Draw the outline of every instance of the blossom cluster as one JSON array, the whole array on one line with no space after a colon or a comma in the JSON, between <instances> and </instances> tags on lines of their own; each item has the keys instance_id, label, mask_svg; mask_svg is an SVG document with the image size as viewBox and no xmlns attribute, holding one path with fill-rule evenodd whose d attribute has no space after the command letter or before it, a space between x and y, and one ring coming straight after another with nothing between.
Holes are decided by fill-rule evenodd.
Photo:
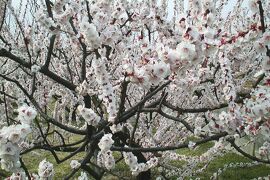
<instances>
[{"instance_id":1,"label":"blossom cluster","mask_svg":"<svg viewBox=\"0 0 270 180\"><path fill-rule=\"evenodd\" d=\"M82 171L80 177L79 175L78 180L89 180L88 176L86 175L88 174Z\"/></svg>"},{"instance_id":2,"label":"blossom cluster","mask_svg":"<svg viewBox=\"0 0 270 180\"><path fill-rule=\"evenodd\" d=\"M146 171L158 165L158 159L155 157L151 158L145 163L138 163L137 157L131 152L123 152L124 160L125 158L125 163L129 166L131 171L132 171L132 175L137 175L141 172Z\"/></svg>"},{"instance_id":3,"label":"blossom cluster","mask_svg":"<svg viewBox=\"0 0 270 180\"><path fill-rule=\"evenodd\" d=\"M222 53L219 54L219 59L220 65L222 72L223 73L221 78L222 78L223 91L225 98L226 101L231 102L229 101L234 101L236 97L236 91L235 86L233 82L232 72L231 67L231 63L229 59Z\"/></svg>"},{"instance_id":4,"label":"blossom cluster","mask_svg":"<svg viewBox=\"0 0 270 180\"><path fill-rule=\"evenodd\" d=\"M270 153L270 143L268 142L264 142L262 146L260 147L258 151L261 156L264 157L269 157Z\"/></svg>"},{"instance_id":5,"label":"blossom cluster","mask_svg":"<svg viewBox=\"0 0 270 180\"><path fill-rule=\"evenodd\" d=\"M165 50L164 62L168 63L170 65L170 69L174 72L174 71L178 71L187 69L190 65L194 66L196 61L193 60L195 59L197 54L196 51L195 45L191 43L188 41L182 41L181 43L177 45L176 49L170 49L167 53Z\"/></svg>"},{"instance_id":6,"label":"blossom cluster","mask_svg":"<svg viewBox=\"0 0 270 180\"><path fill-rule=\"evenodd\" d=\"M243 114L243 116L245 124L244 130L246 134L251 135L256 135L260 134L267 138L269 134L270 130L270 124L269 119L270 115L269 111L270 107L269 98L270 100L270 90L268 86L259 86L258 88L254 90L251 94L252 98L250 99L245 100L245 108Z\"/></svg>"},{"instance_id":7,"label":"blossom cluster","mask_svg":"<svg viewBox=\"0 0 270 180\"><path fill-rule=\"evenodd\" d=\"M235 112L234 113L222 111L215 120L211 120L208 125L209 129L213 132L228 132L228 133L233 135L236 134L236 130L243 124L241 115L239 110L240 109L236 107L231 110Z\"/></svg>"},{"instance_id":8,"label":"blossom cluster","mask_svg":"<svg viewBox=\"0 0 270 180\"><path fill-rule=\"evenodd\" d=\"M1 129L0 134L0 152L1 164L1 168L7 171L11 171L15 172L20 168L20 164L19 159L20 149L19 145L24 139L31 131L30 127L27 125L20 125L14 126L16 125L13 126L5 127Z\"/></svg>"},{"instance_id":9,"label":"blossom cluster","mask_svg":"<svg viewBox=\"0 0 270 180\"><path fill-rule=\"evenodd\" d=\"M154 86L158 85L161 82L170 74L170 70L168 65L161 61L160 62L157 58L145 57L141 57L143 58L141 62L135 65L133 61L132 63L132 59L126 58L123 65L123 69L129 80L134 83L142 86L143 87L148 88L153 85Z\"/></svg>"},{"instance_id":10,"label":"blossom cluster","mask_svg":"<svg viewBox=\"0 0 270 180\"><path fill-rule=\"evenodd\" d=\"M24 105L19 108L18 109L18 113L19 113L17 118L21 123L22 124L26 124L30 125L31 124L33 119L36 117L37 113L35 109L34 108L27 105Z\"/></svg>"},{"instance_id":11,"label":"blossom cluster","mask_svg":"<svg viewBox=\"0 0 270 180\"><path fill-rule=\"evenodd\" d=\"M101 166L99 167L104 167L109 170L114 168L115 164L115 160L114 158L111 150L106 150L108 151L100 151L97 156L97 165Z\"/></svg>"},{"instance_id":12,"label":"blossom cluster","mask_svg":"<svg viewBox=\"0 0 270 180\"><path fill-rule=\"evenodd\" d=\"M80 24L80 28L81 32L83 35L85 39L87 45L92 48L94 49L98 49L96 48L100 47L101 43L100 38L95 25L93 23L89 23L87 18L83 18L81 23Z\"/></svg>"},{"instance_id":13,"label":"blossom cluster","mask_svg":"<svg viewBox=\"0 0 270 180\"><path fill-rule=\"evenodd\" d=\"M54 173L53 164L49 162L45 159L39 163L38 174L40 178L40 180L52 180L53 178Z\"/></svg>"},{"instance_id":14,"label":"blossom cluster","mask_svg":"<svg viewBox=\"0 0 270 180\"><path fill-rule=\"evenodd\" d=\"M109 75L107 71L106 72L105 61L106 61L105 58L100 58L102 59L94 59L93 62L93 67L95 72L96 78L97 83L99 84L102 90L102 93L100 97L104 102L105 105L107 109L108 116L108 120L109 122L113 122L115 121L116 113L117 115L116 99L113 87L109 79Z\"/></svg>"},{"instance_id":15,"label":"blossom cluster","mask_svg":"<svg viewBox=\"0 0 270 180\"><path fill-rule=\"evenodd\" d=\"M36 117L37 113L33 108L26 105L24 105L18 108L18 110L19 114L17 118L21 123L22 124L12 125L3 127L0 131L0 152L1 164L1 168L7 171L17 172L19 170L20 166L20 160L19 162L21 146L23 146L23 143L25 139L32 131L30 126L33 119Z\"/></svg>"},{"instance_id":16,"label":"blossom cluster","mask_svg":"<svg viewBox=\"0 0 270 180\"><path fill-rule=\"evenodd\" d=\"M270 9L270 3L262 1L248 0L248 9L241 10L244 0L238 1L228 16L224 11L229 1L194 0L184 1L173 0L172 5L166 1L162 1L88 0L56 0L51 3L41 2L38 9L33 8L33 24L23 20L22 9L17 13L10 3L8 7L20 27L8 32L9 27L4 22L0 42L0 50L10 47L9 53L14 54L6 59L0 74L11 78L18 77L18 81L26 88L41 106L41 109L50 114L50 102L54 103L53 119L63 126L53 125L45 132L50 133L52 127L55 132L62 134L64 138L61 139L59 134L55 135L62 142L59 147L67 145L63 140L77 130L84 133L88 124L98 129L94 133L109 132L108 125L112 134L105 134L98 144L100 150L97 155L97 164L110 170L116 163L111 149L112 145L123 146L117 142L117 132L122 130L127 136L134 132L134 142L142 148L155 147L173 147L186 142L192 151L198 144L191 141L187 138L194 135L200 138L207 138L211 135L227 134L231 138L251 137L251 142L254 142L259 134L264 142L258 145L258 154L264 159L268 158L269 152L270 115L269 86L260 86L251 93L249 89L254 89L255 85L245 88L246 84L253 80L252 76L262 69L260 73L265 75L264 79L269 77L270 63L266 46L270 46L269 19L269 12L264 11L265 18L260 17L259 6L260 1L265 9ZM197 157L191 157L161 152L161 159L154 157L155 153L142 153L148 161L142 164L132 152L122 153L134 176L159 164L160 170L168 176L179 175L179 179L192 175L198 164L202 162L207 164L227 148L226 138L221 138L207 152ZM0 153L1 165L4 169L18 173L20 152L27 143L23 142L33 129L30 125L37 114L34 108L24 105L18 109L19 116L16 120L19 124L0 129ZM13 83L8 84L5 79L3 93L6 104L0 103L0 111L3 115L5 110L12 115L12 108L10 99L24 96ZM53 179L53 165L45 160L40 163L39 177L45 179ZM170 169L167 162L172 159L188 161L187 165L180 169ZM151 92L154 86L159 86L166 80L170 80L170 84L153 96ZM77 170L82 166L78 161L72 160L70 165L73 170ZM87 108L84 99L88 95L92 98L91 108ZM128 83L124 95L119 87L124 80ZM45 61L50 63L46 72L40 70ZM169 6L174 6L173 18L167 10ZM122 110L118 106L118 100L125 99ZM11 71L14 64L19 64L21 68ZM143 104L142 108L134 109L133 104ZM103 118L109 121L106 126L97 126L103 123ZM79 179L88 179L86 173L82 173ZM134 114L138 114L138 119L134 128ZM87 122L81 125L80 116ZM12 175L14 179L24 175ZM4 7L0 6L0 17ZM123 124L118 124L118 116ZM73 127L68 130L62 127ZM261 21L265 21L265 29ZM159 101L159 95L164 96ZM1 117L0 126L6 124L1 122ZM29 8L28 3L24 9ZM265 84L270 84L270 79Z\"/></svg>"},{"instance_id":17,"label":"blossom cluster","mask_svg":"<svg viewBox=\"0 0 270 180\"><path fill-rule=\"evenodd\" d=\"M79 113L85 120L88 124L93 126L97 126L101 118L90 108L86 108L81 105L77 108L79 112Z\"/></svg>"},{"instance_id":18,"label":"blossom cluster","mask_svg":"<svg viewBox=\"0 0 270 180\"><path fill-rule=\"evenodd\" d=\"M12 175L11 176L6 179L8 180L21 180L26 179L26 176L24 172L21 172L17 173L12 173ZM35 175L31 178L34 180L36 179Z\"/></svg>"},{"instance_id":19,"label":"blossom cluster","mask_svg":"<svg viewBox=\"0 0 270 180\"><path fill-rule=\"evenodd\" d=\"M63 24L67 22L75 13L78 9L78 6L75 5L77 4L73 2L69 3L68 2L67 0L57 0L54 6L54 9L55 13L54 17L59 24ZM63 8L64 7L66 8ZM66 10L63 10L64 9Z\"/></svg>"},{"instance_id":20,"label":"blossom cluster","mask_svg":"<svg viewBox=\"0 0 270 180\"><path fill-rule=\"evenodd\" d=\"M101 139L98 145L101 151L98 153L97 158L97 162L99 166L104 167L108 169L110 169L114 168L115 164L115 161L111 150L110 149L114 142L114 140L112 138L112 134L105 134Z\"/></svg>"},{"instance_id":21,"label":"blossom cluster","mask_svg":"<svg viewBox=\"0 0 270 180\"><path fill-rule=\"evenodd\" d=\"M76 160L71 160L70 165L72 169L77 169L82 165Z\"/></svg>"}]
</instances>

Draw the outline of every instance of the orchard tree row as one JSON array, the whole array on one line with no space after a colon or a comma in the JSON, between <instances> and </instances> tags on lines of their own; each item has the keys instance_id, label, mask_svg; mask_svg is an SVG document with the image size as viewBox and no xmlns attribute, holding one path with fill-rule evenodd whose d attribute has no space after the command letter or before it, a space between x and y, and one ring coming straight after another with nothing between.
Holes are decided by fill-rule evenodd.
<instances>
[{"instance_id":1,"label":"orchard tree row","mask_svg":"<svg viewBox=\"0 0 270 180\"><path fill-rule=\"evenodd\" d=\"M228 0L171 0L146 0L138 1L114 0L0 0L0 161L2 169L12 173L11 179L53 179L54 172L53 165L45 159L37 164L38 174L29 171L21 156L40 149L50 152L58 164L71 160L71 169L65 179L73 178L76 173L82 171L79 179L84 180L91 177L99 179L108 174L114 174L114 166L123 159L134 176L143 180L154 178L150 171L157 168L163 178L195 176L206 168L210 161L232 149L257 162L269 164L270 144L270 31L270 3L266 0L238 0L233 4ZM194 149L198 146L211 141L216 144L200 156L177 155L176 150L183 148ZM172 160L188 162L181 169L167 165ZM73 159L76 155L84 151L83 159ZM59 157L58 152L69 152L63 159ZM78 141L70 142L69 137L78 137ZM115 151L121 154L121 159L115 158ZM253 146L252 153L246 150L249 145ZM206 165L198 169L197 165L202 163Z\"/></svg>"}]
</instances>

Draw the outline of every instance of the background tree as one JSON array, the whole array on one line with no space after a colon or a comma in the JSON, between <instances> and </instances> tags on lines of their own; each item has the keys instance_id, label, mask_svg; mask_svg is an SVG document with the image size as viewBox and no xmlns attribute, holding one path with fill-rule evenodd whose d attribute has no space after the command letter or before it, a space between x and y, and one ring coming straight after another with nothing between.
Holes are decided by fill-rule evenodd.
<instances>
[{"instance_id":1,"label":"background tree","mask_svg":"<svg viewBox=\"0 0 270 180\"><path fill-rule=\"evenodd\" d=\"M269 15L270 5L267 1L253 0L246 1L240 0L233 6L228 6L229 1L191 0L187 1L130 1L120 0L114 1L106 0L92 1L46 0L16 1L1 1L0 18L0 76L1 88L0 92L1 112L0 149L1 167L8 171L14 172L13 177L18 176L49 179L53 177L53 165L44 160L40 163L38 175L31 174L20 157L34 150L41 149L48 151L53 155L57 163L62 163L81 152L85 152L85 157L79 161L73 160L71 164L73 170L64 179L70 179L81 169L96 179L101 179L106 173L112 173L115 164L124 158L132 173L139 179L151 179L151 170L155 167L163 167L161 174L165 178L177 175L183 178L203 170L207 165L198 170L194 168L201 162L208 163L228 149L233 148L243 155L253 160L269 164L270 98L269 78L270 62L270 46ZM210 141L214 141L215 145L202 155L197 157L177 155L175 150L187 147L191 149ZM173 169L165 164L171 159L185 160L189 163L181 169ZM249 154L243 147L247 144L254 144L253 153ZM70 136L77 136L82 139L75 142L68 142ZM121 159L114 159L113 151L121 152ZM58 151L70 153L61 159L57 154ZM229 7L234 7L228 14L223 11ZM82 173L81 179L86 178L86 174ZM194 142L189 139L196 136Z\"/></svg>"}]
</instances>

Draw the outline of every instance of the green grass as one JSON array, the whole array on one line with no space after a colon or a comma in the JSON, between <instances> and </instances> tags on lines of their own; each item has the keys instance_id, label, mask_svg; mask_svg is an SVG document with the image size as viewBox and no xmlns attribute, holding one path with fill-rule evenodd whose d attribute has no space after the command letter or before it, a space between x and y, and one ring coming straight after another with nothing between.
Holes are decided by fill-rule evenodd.
<instances>
[{"instance_id":1,"label":"green grass","mask_svg":"<svg viewBox=\"0 0 270 180\"><path fill-rule=\"evenodd\" d=\"M45 159L50 162L53 163L54 167L55 175L54 174L55 179L60 179L69 174L72 170L70 166L71 159L72 160L79 160L83 158L85 154L86 153L80 153L76 155L72 158L58 165L54 158L51 154L50 152L42 150L36 150L38 151L31 152L26 155L23 156L23 160L28 168L29 172L38 174L37 173L38 167L39 162ZM62 159L68 155L70 153L57 153L58 157L61 159ZM77 176L79 175L77 172Z\"/></svg>"},{"instance_id":2,"label":"green grass","mask_svg":"<svg viewBox=\"0 0 270 180\"><path fill-rule=\"evenodd\" d=\"M219 176L219 180L223 179L225 180L229 179L238 180L245 180L255 178L255 177L266 176L270 173L270 167L266 165L257 165L247 168L248 167L240 168L229 168ZM250 162L252 161L242 156L235 153L228 153L223 156L217 158L211 162L210 163L206 170L198 176L202 179L210 179L210 178L219 168L223 168L225 164L241 162Z\"/></svg>"},{"instance_id":3,"label":"green grass","mask_svg":"<svg viewBox=\"0 0 270 180\"><path fill-rule=\"evenodd\" d=\"M256 165L256 166L240 168L229 168L225 171L219 176L219 180L243 180L252 179L258 177L262 177L266 176L270 174L270 166L268 165ZM189 177L185 179L189 179L192 178L194 179L198 177L202 179L203 180L209 180L213 173L217 172L220 167L222 170L225 164L241 162L245 163L249 162L253 162L251 160L238 154L234 152L229 152L231 153L227 153L223 156L215 158L214 160L210 162L206 169L203 173L201 173L194 177ZM197 156L201 155L214 145L214 143L213 142L209 142L196 147L193 151L188 148L185 148L175 151L179 154L193 156ZM185 163L186 162L180 161L172 161L171 160L170 165L174 165L176 167L181 168ZM198 163L198 168L201 168L205 165L201 163L199 165ZM195 138L191 138L188 140L195 140ZM174 177L170 179L177 179L177 177Z\"/></svg>"},{"instance_id":4,"label":"green grass","mask_svg":"<svg viewBox=\"0 0 270 180\"><path fill-rule=\"evenodd\" d=\"M22 156L22 158L28 169L30 173L35 173L37 174L39 162L45 159L50 162L53 163L54 167L55 175L54 174L55 179L60 179L69 174L72 170L70 166L71 159L72 160L80 160L84 158L85 154L85 152L79 153L75 155L75 156L64 162L60 164L57 164L54 157L49 151L41 150L36 150ZM84 137L81 136L72 136L68 139L70 143L79 141L80 140ZM57 155L60 160L66 157L70 153L61 152L57 152ZM81 173L77 173L75 177L79 176L80 174ZM79 145L76 146L79 147Z\"/></svg>"},{"instance_id":5,"label":"green grass","mask_svg":"<svg viewBox=\"0 0 270 180\"><path fill-rule=\"evenodd\" d=\"M191 150L189 148L185 148L176 150L176 151L178 154L182 154L192 156L198 156L204 153L205 152L215 144L212 142L206 142L208 143L201 144L201 145L196 147L195 149Z\"/></svg>"},{"instance_id":6,"label":"green grass","mask_svg":"<svg viewBox=\"0 0 270 180\"><path fill-rule=\"evenodd\" d=\"M39 162L46 158L50 162L54 164L55 175L53 179L61 179L70 173L72 170L70 166L70 162L72 159L81 160L85 155L85 153L80 153L63 163L57 164L50 152L42 150L37 150L24 155L22 156L23 160L28 168L30 173L37 173L38 167ZM270 174L270 166L264 165L258 165L248 168L229 168L219 176L219 180L225 180L229 179L236 180L245 180L267 175ZM225 164L240 162L250 162L252 161L238 154L232 152L217 158L210 162L208 166L204 172L199 174L195 177L185 178L187 179L199 177L204 180L209 180L215 171L216 173L219 168L223 168ZM195 156L201 155L214 145L212 141L199 146L193 150L187 149L189 148L180 149L176 151L179 154ZM116 164L115 168L112 172L118 175L132 179L136 179L132 175L128 167L123 160ZM169 164L178 168L180 168L187 163L183 161L170 161ZM103 179L106 180L114 180L118 179L118 178L109 174L106 174ZM61 159L68 155L68 153L61 153L57 153L60 159ZM115 159L119 159L122 155L118 152L113 153ZM82 137L76 137L72 136L70 142L78 141ZM153 176L159 175L156 167L152 172ZM74 178L75 180L80 174L80 170ZM199 163L198 168L200 168L204 165ZM0 171L0 173L8 174L6 172ZM173 177L171 179L175 179L178 177Z\"/></svg>"}]
</instances>

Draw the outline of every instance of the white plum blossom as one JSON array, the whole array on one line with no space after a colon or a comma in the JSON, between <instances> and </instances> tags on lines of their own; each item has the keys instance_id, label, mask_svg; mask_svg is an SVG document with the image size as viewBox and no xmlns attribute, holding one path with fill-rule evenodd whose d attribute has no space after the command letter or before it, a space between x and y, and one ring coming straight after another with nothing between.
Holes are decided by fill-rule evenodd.
<instances>
[{"instance_id":1,"label":"white plum blossom","mask_svg":"<svg viewBox=\"0 0 270 180\"><path fill-rule=\"evenodd\" d=\"M22 154L41 148L53 151L84 151L93 155L91 159L91 168L98 174L106 176L107 172L112 170L123 157L133 175L136 176L157 166L159 173L168 179L193 177L204 170L213 159L222 155L234 147L229 145L234 143L241 149L254 143L254 157L269 161L270 142L270 59L268 50L270 46L269 17L270 1L246 0L232 2L225 0L190 0L186 1L174 0L157 1L89 0L67 0L41 1L37 4L20 2L23 7L13 5L12 0L0 0L0 22L7 22L10 16L13 23L0 23L1 36L0 41L0 167L11 174L10 179L27 179L20 160ZM166 149L177 149L184 146L191 150L208 140L214 141L215 145L199 156L182 155ZM33 179L53 179L53 165L45 160L39 163L38 175L33 175ZM77 160L71 160L70 165L72 172L86 170ZM225 169L237 166L232 163L214 173L212 178L216 179ZM181 168L174 167L170 160L187 161ZM80 180L90 179L92 172L81 172ZM123 149L116 152L123 155L120 160L114 158L116 149ZM133 153L124 151L126 145L130 145L129 149L139 149ZM83 138L74 143L72 137L78 135ZM189 140L196 136L198 143ZM34 18L28 18L30 12ZM95 166L101 166L101 172ZM15 118L15 110L19 114ZM207 164L201 168L201 163ZM42 112L38 117L37 111Z\"/></svg>"},{"instance_id":2,"label":"white plum blossom","mask_svg":"<svg viewBox=\"0 0 270 180\"><path fill-rule=\"evenodd\" d=\"M114 141L112 138L112 134L105 134L101 139L98 145L101 151L98 153L97 160L99 166L102 166L109 170L114 168L115 164L115 161L111 150L110 149Z\"/></svg>"},{"instance_id":3,"label":"white plum blossom","mask_svg":"<svg viewBox=\"0 0 270 180\"><path fill-rule=\"evenodd\" d=\"M179 51L174 50L170 50L167 54L166 58L163 60L167 63L170 63L171 64L175 62L180 60L180 55Z\"/></svg>"},{"instance_id":4,"label":"white plum blossom","mask_svg":"<svg viewBox=\"0 0 270 180\"><path fill-rule=\"evenodd\" d=\"M117 112L116 106L117 108L116 101L114 90L111 83L109 79L109 76L105 66L106 58L101 58L103 59L94 59L93 62L93 68L96 76L96 80L97 82L100 86L102 90L102 92L100 96L100 99L102 99L107 109L108 115L109 115L108 120L110 122L114 122Z\"/></svg>"},{"instance_id":5,"label":"white plum blossom","mask_svg":"<svg viewBox=\"0 0 270 180\"><path fill-rule=\"evenodd\" d=\"M85 95L87 95L89 87L88 83L86 83L88 82L84 80L78 87L77 85L76 92L79 92L77 93L84 96Z\"/></svg>"},{"instance_id":6,"label":"white plum blossom","mask_svg":"<svg viewBox=\"0 0 270 180\"><path fill-rule=\"evenodd\" d=\"M14 172L8 179L9 180L22 180L26 179L26 176L24 172L19 172L15 174Z\"/></svg>"},{"instance_id":7,"label":"white plum blossom","mask_svg":"<svg viewBox=\"0 0 270 180\"><path fill-rule=\"evenodd\" d=\"M50 17L48 17L46 10L42 8L40 8L35 15L36 20L41 24L48 29L54 29L56 28L56 24L52 18Z\"/></svg>"},{"instance_id":8,"label":"white plum blossom","mask_svg":"<svg viewBox=\"0 0 270 180\"><path fill-rule=\"evenodd\" d=\"M71 160L70 165L72 169L77 169L82 165L76 160Z\"/></svg>"},{"instance_id":9,"label":"white plum blossom","mask_svg":"<svg viewBox=\"0 0 270 180\"><path fill-rule=\"evenodd\" d=\"M44 160L39 163L38 172L39 175L41 180L52 180L53 178L54 173L53 164L47 161L46 160L45 158Z\"/></svg>"},{"instance_id":10,"label":"white plum blossom","mask_svg":"<svg viewBox=\"0 0 270 180\"><path fill-rule=\"evenodd\" d=\"M145 163L138 163L137 157L132 153L130 152L123 152L124 158L125 159L125 163L129 166L131 171L132 171L132 175L137 175L141 172L146 171L149 169L154 167L157 166L158 162L158 159L156 157L152 158L151 158Z\"/></svg>"},{"instance_id":11,"label":"white plum blossom","mask_svg":"<svg viewBox=\"0 0 270 180\"><path fill-rule=\"evenodd\" d=\"M30 120L36 116L36 111L30 108L25 111L26 115L22 111L23 115L20 115L20 112L18 117L21 122L25 122L25 118L26 120L28 117L27 123L25 124L21 124L15 125L5 126L1 129L0 130L0 150L1 168L7 170L5 171L17 172L20 167L19 156L21 148L21 143L22 145L24 141L27 136L32 132L31 128L29 124L27 124ZM27 116L27 112L29 112L28 114Z\"/></svg>"},{"instance_id":12,"label":"white plum blossom","mask_svg":"<svg viewBox=\"0 0 270 180\"><path fill-rule=\"evenodd\" d=\"M113 156L113 154L111 150L107 150L105 151L100 151L97 156L97 164L100 166L102 166L109 170L113 169L115 166L115 160Z\"/></svg>"},{"instance_id":13,"label":"white plum blossom","mask_svg":"<svg viewBox=\"0 0 270 180\"><path fill-rule=\"evenodd\" d=\"M149 77L145 69L143 68L134 68L134 70L132 74L129 78L130 81L134 83L139 84L145 87L149 87L150 85L149 81Z\"/></svg>"},{"instance_id":14,"label":"white plum blossom","mask_svg":"<svg viewBox=\"0 0 270 180\"><path fill-rule=\"evenodd\" d=\"M167 61L168 62L161 61L155 58L148 59L148 57L144 57L146 58L138 64L134 64L127 59L125 60L126 62L123 66L123 68L128 77L128 78L131 82L139 85L145 88L149 88L151 86L155 86L159 84L160 82L164 81L164 79L170 75L170 64L165 64L169 62Z\"/></svg>"},{"instance_id":15,"label":"white plum blossom","mask_svg":"<svg viewBox=\"0 0 270 180\"><path fill-rule=\"evenodd\" d=\"M100 38L95 25L93 23L89 23L87 20L87 18L83 18L83 19L80 25L80 29L88 45L93 48L97 48L101 45Z\"/></svg>"},{"instance_id":16,"label":"white plum blossom","mask_svg":"<svg viewBox=\"0 0 270 180\"><path fill-rule=\"evenodd\" d=\"M114 125L110 126L110 130L111 130L113 134L122 130L123 129L123 125L119 124L112 124Z\"/></svg>"},{"instance_id":17,"label":"white plum blossom","mask_svg":"<svg viewBox=\"0 0 270 180\"><path fill-rule=\"evenodd\" d=\"M177 47L178 52L179 50L180 57L182 60L186 60L191 61L195 58L196 54L195 45L188 42L183 42L185 41L181 42Z\"/></svg>"},{"instance_id":18,"label":"white plum blossom","mask_svg":"<svg viewBox=\"0 0 270 180\"><path fill-rule=\"evenodd\" d=\"M22 124L26 124L30 125L33 119L36 117L37 113L35 109L34 108L27 105L24 105L19 108L18 109L18 114L19 112L18 118Z\"/></svg>"},{"instance_id":19,"label":"white plum blossom","mask_svg":"<svg viewBox=\"0 0 270 180\"><path fill-rule=\"evenodd\" d=\"M81 174L78 178L78 180L89 180L89 179L86 172L81 172Z\"/></svg>"},{"instance_id":20,"label":"white plum blossom","mask_svg":"<svg viewBox=\"0 0 270 180\"><path fill-rule=\"evenodd\" d=\"M96 126L97 126L100 120L100 117L90 108L86 108L81 105L79 105L77 109L78 109L78 110L81 115L89 125Z\"/></svg>"},{"instance_id":21,"label":"white plum blossom","mask_svg":"<svg viewBox=\"0 0 270 180\"><path fill-rule=\"evenodd\" d=\"M188 148L193 149L195 148L196 144L195 142L191 141L189 141L188 146Z\"/></svg>"},{"instance_id":22,"label":"white plum blossom","mask_svg":"<svg viewBox=\"0 0 270 180\"><path fill-rule=\"evenodd\" d=\"M177 50L169 50L169 51L165 59L164 58L164 62L169 64L170 66L170 70L173 72L180 70L182 70L189 64L189 60L185 59L181 59L181 56L179 51Z\"/></svg>"},{"instance_id":23,"label":"white plum blossom","mask_svg":"<svg viewBox=\"0 0 270 180\"><path fill-rule=\"evenodd\" d=\"M31 71L32 73L36 73L40 70L40 66L39 66L35 64L36 65L31 66Z\"/></svg>"},{"instance_id":24,"label":"white plum blossom","mask_svg":"<svg viewBox=\"0 0 270 180\"><path fill-rule=\"evenodd\" d=\"M9 155L14 156L18 153L18 145L14 144L10 142L8 142L4 144L1 144L0 151L1 156Z\"/></svg>"},{"instance_id":25,"label":"white plum blossom","mask_svg":"<svg viewBox=\"0 0 270 180\"><path fill-rule=\"evenodd\" d=\"M114 141L112 138L112 134L106 134L100 139L100 143L99 141L98 145L101 150L101 151L105 151L110 150L111 146L113 145Z\"/></svg>"},{"instance_id":26,"label":"white plum blossom","mask_svg":"<svg viewBox=\"0 0 270 180\"><path fill-rule=\"evenodd\" d=\"M262 156L269 156L270 152L270 143L268 142L264 142L264 144L259 148L258 153Z\"/></svg>"}]
</instances>

